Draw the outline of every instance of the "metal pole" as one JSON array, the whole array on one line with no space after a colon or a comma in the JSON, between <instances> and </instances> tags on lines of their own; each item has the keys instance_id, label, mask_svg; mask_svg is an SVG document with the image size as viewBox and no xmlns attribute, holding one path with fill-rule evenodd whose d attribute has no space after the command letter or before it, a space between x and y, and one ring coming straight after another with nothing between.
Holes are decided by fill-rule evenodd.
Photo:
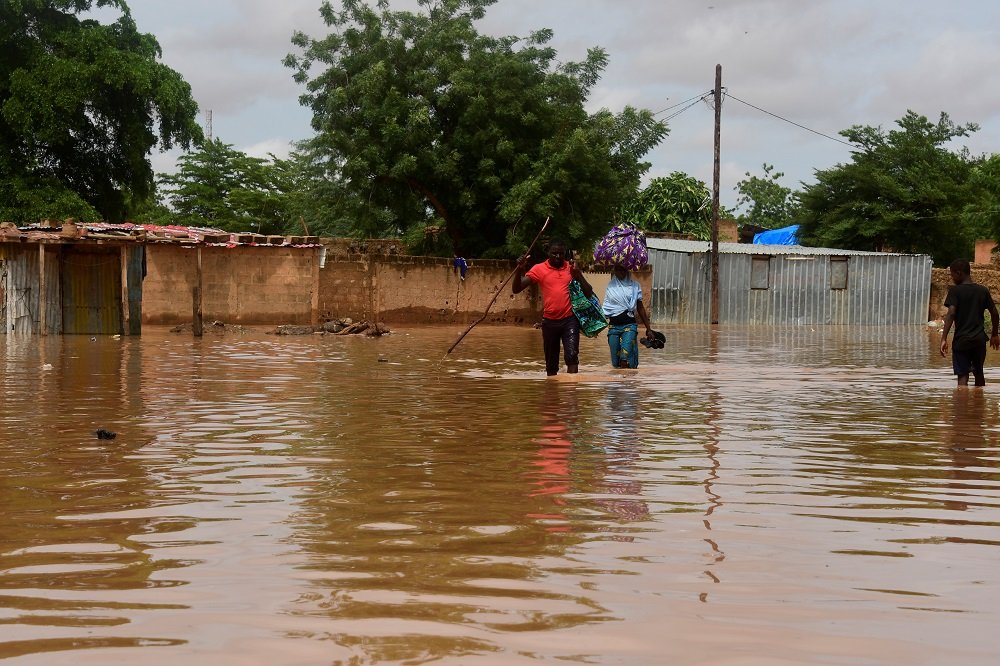
<instances>
[{"instance_id":1,"label":"metal pole","mask_svg":"<svg viewBox=\"0 0 1000 666\"><path fill-rule=\"evenodd\" d=\"M711 325L719 324L719 217L720 195L720 164L721 112L722 97L721 90L721 64L717 64L716 69L714 93L715 118L714 135L714 154L711 235Z\"/></svg>"}]
</instances>

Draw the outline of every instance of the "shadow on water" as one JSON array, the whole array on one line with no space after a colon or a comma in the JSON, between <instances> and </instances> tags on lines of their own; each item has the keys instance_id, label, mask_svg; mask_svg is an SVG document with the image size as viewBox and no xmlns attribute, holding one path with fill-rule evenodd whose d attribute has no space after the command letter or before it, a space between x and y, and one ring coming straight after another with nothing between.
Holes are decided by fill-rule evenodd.
<instances>
[{"instance_id":1,"label":"shadow on water","mask_svg":"<svg viewBox=\"0 0 1000 666\"><path fill-rule=\"evenodd\" d=\"M921 328L871 330L674 327L663 350L644 350L638 371L609 369L604 339L583 340L581 375L544 378L538 331L484 327L443 360L455 330L406 328L384 338L209 336L199 340L153 328L140 338L0 338L0 502L0 656L28 664L198 664L551 663L729 663L751 653L763 663L884 663L992 663L991 632L1000 610L991 591L1000 581L995 562L1000 539L1000 405L994 390L957 389L931 335ZM113 441L95 439L99 426L119 433ZM996 377L997 358L991 354L986 377Z\"/></svg>"}]
</instances>

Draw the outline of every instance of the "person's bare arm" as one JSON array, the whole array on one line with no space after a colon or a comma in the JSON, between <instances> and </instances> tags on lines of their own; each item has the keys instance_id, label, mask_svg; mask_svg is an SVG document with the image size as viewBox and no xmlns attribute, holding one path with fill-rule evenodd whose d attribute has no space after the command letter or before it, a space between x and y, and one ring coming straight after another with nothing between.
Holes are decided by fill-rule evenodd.
<instances>
[{"instance_id":1,"label":"person's bare arm","mask_svg":"<svg viewBox=\"0 0 1000 666\"><path fill-rule=\"evenodd\" d=\"M580 285L585 296L589 299L594 295L594 290L584 276L581 270L571 263L571 275Z\"/></svg>"},{"instance_id":2,"label":"person's bare arm","mask_svg":"<svg viewBox=\"0 0 1000 666\"><path fill-rule=\"evenodd\" d=\"M513 280L512 281L512 293L516 295L531 285L533 281L525 275L527 268L528 256L524 256L519 259Z\"/></svg>"},{"instance_id":3,"label":"person's bare arm","mask_svg":"<svg viewBox=\"0 0 1000 666\"><path fill-rule=\"evenodd\" d=\"M1000 349L1000 333L998 333L998 327L1000 327L1000 318L995 304L991 303L988 308L991 319L991 329L990 346L995 350Z\"/></svg>"},{"instance_id":4,"label":"person's bare arm","mask_svg":"<svg viewBox=\"0 0 1000 666\"><path fill-rule=\"evenodd\" d=\"M641 299L636 302L636 312L640 320L645 327L645 337L650 340L653 339L653 333L648 315Z\"/></svg>"},{"instance_id":5,"label":"person's bare arm","mask_svg":"<svg viewBox=\"0 0 1000 666\"><path fill-rule=\"evenodd\" d=\"M948 335L954 321L956 311L956 307L953 305L948 307L947 313L944 318L944 325L940 347L940 352L943 357L946 353L948 348Z\"/></svg>"}]
</instances>

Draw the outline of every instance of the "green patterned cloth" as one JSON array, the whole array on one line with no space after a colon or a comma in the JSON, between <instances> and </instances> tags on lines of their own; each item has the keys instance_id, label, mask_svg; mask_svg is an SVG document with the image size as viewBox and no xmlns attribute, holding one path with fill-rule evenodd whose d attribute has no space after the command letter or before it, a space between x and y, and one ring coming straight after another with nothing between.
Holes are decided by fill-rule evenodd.
<instances>
[{"instance_id":1,"label":"green patterned cloth","mask_svg":"<svg viewBox=\"0 0 1000 666\"><path fill-rule=\"evenodd\" d=\"M578 281L572 280L569 285L569 290L572 309L579 322L581 331L586 337L595 337L608 326L608 322L601 309L600 303L595 294L588 299Z\"/></svg>"}]
</instances>

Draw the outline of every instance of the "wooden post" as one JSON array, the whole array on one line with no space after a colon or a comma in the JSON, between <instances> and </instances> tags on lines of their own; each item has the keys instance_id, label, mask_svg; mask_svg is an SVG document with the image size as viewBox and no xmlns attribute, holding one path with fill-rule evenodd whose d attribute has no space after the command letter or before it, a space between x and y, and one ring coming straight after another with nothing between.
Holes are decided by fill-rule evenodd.
<instances>
[{"instance_id":1,"label":"wooden post","mask_svg":"<svg viewBox=\"0 0 1000 666\"><path fill-rule=\"evenodd\" d=\"M130 315L129 300L128 277L128 263L127 246L123 245L120 248L121 289L121 333L126 336L130 334Z\"/></svg>"},{"instance_id":2,"label":"wooden post","mask_svg":"<svg viewBox=\"0 0 1000 666\"><path fill-rule=\"evenodd\" d=\"M312 275L312 290L310 308L310 321L311 325L315 326L319 325L319 302L320 280L320 265L325 249L321 246L315 250L314 257Z\"/></svg>"},{"instance_id":3,"label":"wooden post","mask_svg":"<svg viewBox=\"0 0 1000 666\"><path fill-rule=\"evenodd\" d=\"M369 250L368 255L370 280L372 300L371 298L372 322L376 330L378 326L379 306L379 283L378 278L377 263Z\"/></svg>"},{"instance_id":4,"label":"wooden post","mask_svg":"<svg viewBox=\"0 0 1000 666\"><path fill-rule=\"evenodd\" d=\"M202 259L202 247L199 245L196 250L196 275L195 284L193 288L193 318L192 329L194 337L201 337L203 334L202 289L203 280Z\"/></svg>"},{"instance_id":5,"label":"wooden post","mask_svg":"<svg viewBox=\"0 0 1000 666\"><path fill-rule=\"evenodd\" d=\"M47 307L46 296L47 288L45 258L45 243L39 243L39 292L38 296L39 326L41 336L47 336Z\"/></svg>"},{"instance_id":6,"label":"wooden post","mask_svg":"<svg viewBox=\"0 0 1000 666\"><path fill-rule=\"evenodd\" d=\"M719 324L719 252L718 248L719 238L720 175L720 169L721 107L722 103L721 84L721 64L717 64L716 71L714 93L715 116L714 137L713 191L712 198L711 251L711 325Z\"/></svg>"},{"instance_id":7,"label":"wooden post","mask_svg":"<svg viewBox=\"0 0 1000 666\"><path fill-rule=\"evenodd\" d=\"M365 319L371 319L373 323L377 324L378 295L377 291L378 287L375 262L370 247L366 247L363 256L366 286L368 291L368 308L364 313Z\"/></svg>"}]
</instances>

